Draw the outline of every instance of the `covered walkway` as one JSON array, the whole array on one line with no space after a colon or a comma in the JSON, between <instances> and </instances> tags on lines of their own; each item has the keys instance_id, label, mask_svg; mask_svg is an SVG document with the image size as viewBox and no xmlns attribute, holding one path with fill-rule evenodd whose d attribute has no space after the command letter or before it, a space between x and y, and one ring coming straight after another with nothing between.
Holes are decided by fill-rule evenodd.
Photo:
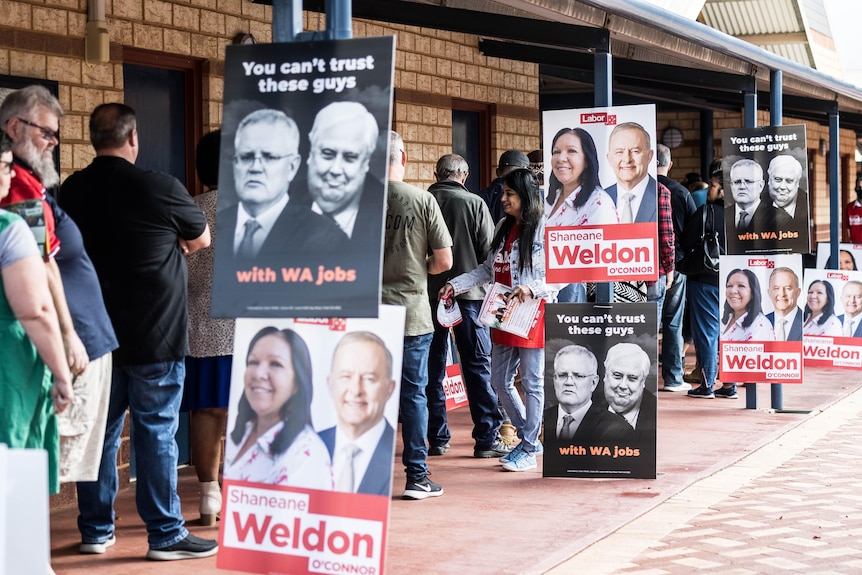
<instances>
[{"instance_id":1,"label":"covered walkway","mask_svg":"<svg viewBox=\"0 0 862 575\"><path fill-rule=\"evenodd\" d=\"M811 372L802 386L784 385L785 414L769 411L769 386L759 385L757 391L761 410L745 410L745 400L697 400L670 393L659 393L658 476L655 480L542 479L540 472L507 473L493 460L473 459L469 415L465 409L452 413L453 439L451 453L428 461L434 478L445 487L444 497L420 501L392 500L386 572L392 574L469 574L614 573L639 573L631 562L655 538L655 542L716 501L711 491L700 497L685 490L701 480L747 469L750 478L775 468L775 455L761 457L759 453L794 451L801 438L787 445L782 438L799 426L802 439L812 421L828 422L839 416L851 422L859 416L831 407L861 386L851 371L822 371ZM133 490L125 490L118 499L117 545L101 556L77 555L79 538L75 524L76 510L70 507L51 512L52 564L59 575L146 574L174 573L180 567L184 573L215 573L215 558L161 564L144 560L146 533L134 509ZM197 535L215 537L218 529L194 527L198 486L192 469L181 470L181 498L190 529ZM653 573L692 573L692 566L683 563L664 571L642 571ZM398 496L405 480L400 465L396 465L394 485ZM832 499L827 493L813 504L815 509L832 507ZM644 532L636 530L642 517L659 521ZM721 546L711 549L705 536L703 556L724 553ZM751 497L750 513L758 513L757 495ZM849 459L846 466L857 469L857 459ZM762 448L767 448L745 461L740 460ZM745 528L739 528L738 536L748 538ZM736 484L722 479L721 484L735 488Z\"/></svg>"}]
</instances>

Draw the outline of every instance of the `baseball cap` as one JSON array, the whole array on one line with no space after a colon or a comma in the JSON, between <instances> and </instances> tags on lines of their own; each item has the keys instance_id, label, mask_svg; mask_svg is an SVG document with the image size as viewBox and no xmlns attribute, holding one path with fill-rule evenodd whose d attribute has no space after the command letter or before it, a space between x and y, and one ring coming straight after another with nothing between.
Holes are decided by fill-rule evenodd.
<instances>
[{"instance_id":1,"label":"baseball cap","mask_svg":"<svg viewBox=\"0 0 862 575\"><path fill-rule=\"evenodd\" d=\"M499 159L498 166L500 168L512 166L512 167L523 168L530 168L530 160L526 154L517 150L508 150L501 155Z\"/></svg>"}]
</instances>

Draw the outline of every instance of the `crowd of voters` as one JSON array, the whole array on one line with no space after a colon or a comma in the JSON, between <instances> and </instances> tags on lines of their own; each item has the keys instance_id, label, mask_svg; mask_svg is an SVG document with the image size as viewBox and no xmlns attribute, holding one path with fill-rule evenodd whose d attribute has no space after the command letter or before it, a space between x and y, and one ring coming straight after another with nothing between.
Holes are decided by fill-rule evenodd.
<instances>
[{"instance_id":1,"label":"crowd of voters","mask_svg":"<svg viewBox=\"0 0 862 575\"><path fill-rule=\"evenodd\" d=\"M229 215L217 214L220 133L206 134L197 147L197 173L208 191L193 198L176 178L135 167L140 143L134 109L119 103L100 104L90 115L89 134L96 155L89 166L60 181L53 156L64 111L46 88L31 85L7 96L0 107L0 207L0 248L3 372L0 376L0 442L15 448L43 448L49 453L49 490L56 494L61 482L76 482L82 553L101 554L117 542L113 504L120 485L116 461L127 411L132 422L137 465L136 504L148 534L147 559L168 560L213 556L218 542L193 536L186 528L177 492L177 430L180 410L191 411L190 447L201 492L201 523L213 526L220 511L221 436L232 447L223 465L225 476L298 486L390 495L390 469L395 430L382 418L383 406L394 392L392 355L373 333L348 334L337 344L328 386L338 412L338 426L317 433L310 425L311 382L307 344L293 331L267 328L257 333L245 351L244 391L232 430L226 428L235 321L209 317L216 222L228 227L218 241L233 242L232 256L253 258L269 248L266 239L278 230L283 213L310 231L286 230L319 246L325 240L338 249L354 238L379 238L380 230L366 230L362 197L378 135L374 118L359 103L335 103L320 110L310 133L308 158L299 156L297 125L282 112L254 111L237 128L232 169L239 203ZM708 221L724 243L724 176L717 160L704 181L690 173L684 185L670 178L670 152L637 123L627 122L613 128L606 147L615 182L600 182L598 149L588 131L565 127L554 135L546 183L540 154L510 150L500 155L496 178L486 190L467 190L468 164L459 154L445 154L436 164L434 184L426 191L404 182L408 157L400 134L389 133L387 205L370 208L417 218L413 229L383 229L382 302L407 308L399 402L407 500L441 496L444 488L430 478L427 456L444 456L451 447L443 384L451 340L456 347L473 425L474 457L499 459L504 471L536 470L544 425L569 441L585 418L603 422L601 428L636 435L650 360L641 349L612 348L604 359L577 345L560 351L553 362L555 398L545 401L544 303L596 301L594 283L550 284L545 277L544 227L658 222L659 281L615 285L614 299L658 302L663 390L700 398L737 398L734 383L716 384L718 339L779 325L788 340L795 327L760 315L756 277L737 269L727 278L727 306L721 310L718 272L684 275L674 268L688 247L701 241L701 221ZM478 318L487 283L511 285L507 299L542 299L539 316L526 338L486 326ZM830 285L813 285L806 333L841 328L829 324ZM769 281L776 284L775 314L782 314L799 293L799 279L785 267L774 271ZM437 322L439 301L457 301L463 320L450 329ZM45 237L38 238L13 211L23 204L39 213ZM684 374L685 332L696 348L697 368ZM302 162L307 163L307 182L291 183ZM323 485L312 469L326 469L332 484ZM595 394L602 364L606 383L604 394ZM752 180L739 170L730 181Z\"/></svg>"}]
</instances>

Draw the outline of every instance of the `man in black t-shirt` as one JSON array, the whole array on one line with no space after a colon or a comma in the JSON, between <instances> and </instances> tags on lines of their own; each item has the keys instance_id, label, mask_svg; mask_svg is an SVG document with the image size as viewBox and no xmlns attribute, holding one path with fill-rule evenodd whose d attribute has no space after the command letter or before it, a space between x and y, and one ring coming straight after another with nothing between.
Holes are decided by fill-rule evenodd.
<instances>
[{"instance_id":1,"label":"man in black t-shirt","mask_svg":"<svg viewBox=\"0 0 862 575\"><path fill-rule=\"evenodd\" d=\"M187 330L187 273L184 255L210 245L210 233L204 216L182 185L173 177L143 170L134 166L139 151L135 112L127 106L116 103L99 105L90 116L90 137L97 154L91 165L69 177L61 188L61 205L78 225L99 279L105 302L120 345L113 357L114 369L104 448L97 482L78 483L79 526L83 553L102 553L115 542L113 504L118 485L116 458L127 407L135 430L132 439L137 457L137 508L148 529L149 559L168 560L213 556L218 550L216 541L197 538L186 531L176 488L178 450L175 439L184 377L184 358L188 353Z\"/></svg>"}]
</instances>

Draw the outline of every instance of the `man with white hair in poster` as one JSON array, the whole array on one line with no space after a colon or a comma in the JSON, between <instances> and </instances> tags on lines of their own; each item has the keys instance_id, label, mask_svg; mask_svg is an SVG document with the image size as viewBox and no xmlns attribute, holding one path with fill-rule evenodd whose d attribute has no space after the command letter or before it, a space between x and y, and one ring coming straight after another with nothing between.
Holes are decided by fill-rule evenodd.
<instances>
[{"instance_id":1,"label":"man with white hair in poster","mask_svg":"<svg viewBox=\"0 0 862 575\"><path fill-rule=\"evenodd\" d=\"M773 206L776 210L778 229L784 231L790 230L807 235L807 230L809 223L808 194L803 190L799 190L804 169L797 159L789 155L778 155L771 160L768 167L768 192Z\"/></svg>"},{"instance_id":2,"label":"man with white hair in poster","mask_svg":"<svg viewBox=\"0 0 862 575\"><path fill-rule=\"evenodd\" d=\"M370 246L382 242L382 226L384 187L381 181L368 174L372 156L376 148L379 131L377 119L359 102L334 102L322 108L317 114L309 134L310 151L307 160L307 170L308 190L312 200L311 210L332 219L354 245Z\"/></svg>"},{"instance_id":3,"label":"man with white hair in poster","mask_svg":"<svg viewBox=\"0 0 862 575\"><path fill-rule=\"evenodd\" d=\"M632 343L620 343L611 347L607 352L604 364L604 394L610 411L623 417L635 432L635 437L638 441L645 442L653 441L656 433L656 420L657 404L656 397L645 389L646 378L649 373L651 364L649 356L639 345Z\"/></svg>"}]
</instances>

